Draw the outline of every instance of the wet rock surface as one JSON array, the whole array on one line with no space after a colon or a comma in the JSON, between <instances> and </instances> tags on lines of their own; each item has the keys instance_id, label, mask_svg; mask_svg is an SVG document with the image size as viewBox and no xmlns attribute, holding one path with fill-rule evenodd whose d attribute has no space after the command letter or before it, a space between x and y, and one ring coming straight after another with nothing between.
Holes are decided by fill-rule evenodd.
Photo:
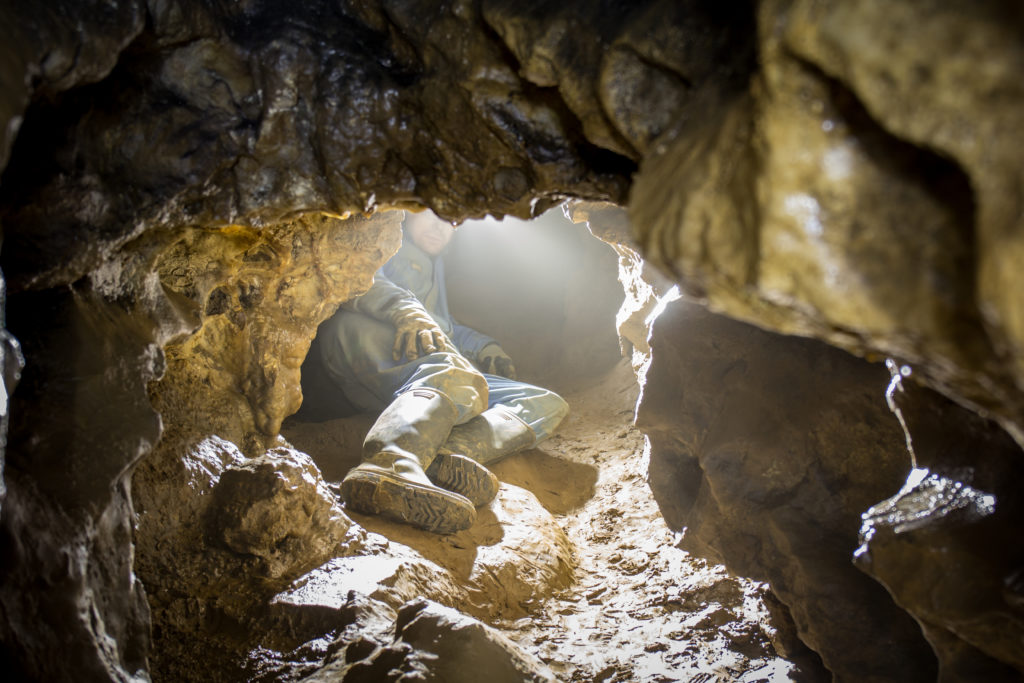
<instances>
[{"instance_id":1,"label":"wet rock surface","mask_svg":"<svg viewBox=\"0 0 1024 683\"><path fill-rule=\"evenodd\" d=\"M779 599L789 608L800 635L838 680L878 681L935 679L935 659L917 624L901 611L882 587L861 574L852 564L861 513L882 497L898 489L910 468L903 432L883 401L888 375L884 367L870 364L815 341L777 335L711 313L694 303L672 302L653 327L651 368L638 415L638 426L648 434L651 444L650 483L669 527L682 533L681 547L725 564L739 574L768 582Z\"/></svg>"},{"instance_id":2,"label":"wet rock surface","mask_svg":"<svg viewBox=\"0 0 1024 683\"><path fill-rule=\"evenodd\" d=\"M1020 141L1023 14L1012 0L962 4L767 0L756 3L671 2L535 5L508 2L396 3L153 0L143 2L0 2L0 22L12 29L0 54L2 268L11 286L5 322L24 348L28 366L12 398L0 540L5 569L0 636L11 675L28 678L122 680L145 675L150 621L141 585L133 573L133 500L170 498L169 518L193 514L183 495L128 483L140 460L168 473L218 435L222 458L262 456L298 400L294 378L317 323L337 302L354 295L393 245L394 227L369 235L338 217L382 207L426 204L452 220L485 214L535 215L566 195L628 202L641 252L716 310L784 332L817 337L857 353L892 355L915 366L917 376L969 408L986 412L1024 444L1024 307L1017 282L1022 259ZM876 572L918 618L947 671L999 671L977 652L1017 664L986 620L964 626L976 604L923 609L897 574L927 556L917 575L935 577L946 560L934 547L982 553L950 532L878 531L878 560L892 551L896 570ZM938 466L891 509L918 505L923 484L958 505L965 485L998 501L992 515L981 504L963 529L1011 528L1018 493L966 482L961 468L978 468L990 452L964 446L968 462ZM992 610L1015 632L1020 603L1017 558L1004 552L991 565L966 559L958 578L992 596L995 574L1006 574ZM363 259L334 278L308 250ZM186 600L178 603L184 624L230 623ZM823 487L851 511L861 494L826 476ZM685 496L696 471L690 464L674 475ZM557 493L537 486L538 502L565 506ZM780 474L766 502L786 499ZM720 461L722 473L762 477ZM784 545L782 567L803 548ZM864 500L865 511L899 487ZM798 529L799 511L778 527ZM345 235L335 249L317 241Z\"/></svg>"},{"instance_id":3,"label":"wet rock surface","mask_svg":"<svg viewBox=\"0 0 1024 683\"><path fill-rule=\"evenodd\" d=\"M11 677L31 680L88 678L98 680L126 680L147 670L149 616L144 591L132 569L133 515L129 473L160 435L160 419L146 398L146 383L162 371L161 343L184 326L142 288L125 287L115 296L98 277L67 288L14 298L7 307L7 326L20 340L28 361L12 402L4 471L6 490L0 522L0 552L5 560L0 596L5 618L0 633ZM123 272L136 272L130 264Z\"/></svg>"},{"instance_id":4,"label":"wet rock surface","mask_svg":"<svg viewBox=\"0 0 1024 683\"><path fill-rule=\"evenodd\" d=\"M536 216L567 192L622 202L634 161L600 148L583 135L570 108L521 76L474 2L414 5L256 2L225 6L181 0L152 4L146 31L127 48L116 70L102 82L35 105L20 134L10 164L23 170L9 173L3 183L6 271L20 285L40 286L73 280L94 266L103 253L151 226L247 224L257 226L276 223L294 214L312 211L352 212L408 203L431 206L441 217L457 219L486 213Z\"/></svg>"},{"instance_id":5,"label":"wet rock surface","mask_svg":"<svg viewBox=\"0 0 1024 683\"><path fill-rule=\"evenodd\" d=\"M266 610L266 602L298 575L335 555L360 547L364 540L351 526L307 455L282 447L256 460L247 459L233 443L211 436L180 457L159 462L152 458L135 475L138 534L136 570L147 587L154 628L154 650L150 663L154 677L170 680L232 680L237 678L237 633L257 629Z\"/></svg>"},{"instance_id":6,"label":"wet rock surface","mask_svg":"<svg viewBox=\"0 0 1024 683\"><path fill-rule=\"evenodd\" d=\"M1024 95L1016 75L1023 56L1024 15L1014 2L983 2L968 10L920 2L904 3L896 13L881 1L858 4L774 1L757 6L759 69L747 88L721 89L692 106L702 114L678 119L644 160L631 193L630 210L644 255L678 277L688 292L707 301L715 310L782 332L816 337L856 353L892 355L914 364L920 378L968 406L988 411L1024 443L1020 427L1024 422L1020 288L1008 285L1007 275L1020 261L1021 216L1016 209L1022 195L1020 161L1006 156L1017 144Z\"/></svg>"},{"instance_id":7,"label":"wet rock surface","mask_svg":"<svg viewBox=\"0 0 1024 683\"><path fill-rule=\"evenodd\" d=\"M1024 633L1021 585L1024 552L1017 540L1024 512L1016 491L1024 472L1024 459L1017 443L997 425L974 414L897 373L891 397L907 426L917 464L898 493L865 511L856 565L885 585L898 604L917 619L939 657L943 680L1019 680L1024 674L1024 660L1020 646Z\"/></svg>"}]
</instances>

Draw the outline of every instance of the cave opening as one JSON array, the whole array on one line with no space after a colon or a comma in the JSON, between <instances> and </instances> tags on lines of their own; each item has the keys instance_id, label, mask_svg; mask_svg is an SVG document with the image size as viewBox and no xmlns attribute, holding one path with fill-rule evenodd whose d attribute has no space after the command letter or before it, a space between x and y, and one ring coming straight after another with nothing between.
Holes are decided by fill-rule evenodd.
<instances>
[{"instance_id":1,"label":"cave opening","mask_svg":"<svg viewBox=\"0 0 1024 683\"><path fill-rule=\"evenodd\" d=\"M814 680L821 672L820 660L798 640L790 616L764 583L744 579L675 547L678 535L667 526L648 485L650 444L633 422L651 358L650 331L658 315L679 296L678 289L625 243L625 212L610 205L570 202L528 222L515 219L467 221L459 227L445 257L448 293L454 319L499 340L516 362L519 378L557 391L570 403L570 416L549 440L497 462L493 467L503 490L468 531L440 537L348 510L359 526L388 540L388 549L374 556L333 560L349 564L348 584L380 586L372 595L402 612L401 601L425 597L485 622L542 661L561 680L651 680L709 675L740 680ZM361 442L375 415L359 413L327 378L315 340L302 367L303 406L282 424L282 437L313 459L326 480L337 482L360 461ZM245 652L245 676L253 680L277 680L328 667L329 651L352 646L335 631L301 638L262 634L260 643ZM309 603L330 603L339 569L318 567L287 590ZM448 580L402 577L402 561L427 565ZM334 642L325 652L310 643L325 640ZM597 238L592 231L595 222L610 241Z\"/></svg>"}]
</instances>

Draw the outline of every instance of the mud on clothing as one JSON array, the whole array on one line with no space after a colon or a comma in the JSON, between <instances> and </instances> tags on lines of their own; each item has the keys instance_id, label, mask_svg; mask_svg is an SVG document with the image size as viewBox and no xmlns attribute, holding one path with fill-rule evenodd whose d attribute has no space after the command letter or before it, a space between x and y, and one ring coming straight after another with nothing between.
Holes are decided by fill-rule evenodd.
<instances>
[{"instance_id":1,"label":"mud on clothing","mask_svg":"<svg viewBox=\"0 0 1024 683\"><path fill-rule=\"evenodd\" d=\"M457 424L462 424L486 409L498 405L504 406L531 427L539 441L547 438L568 412L567 403L554 392L522 382L479 372L473 364L483 348L496 340L452 320L448 307L442 258L433 258L406 239L397 253L375 274L372 286L366 293L346 304L325 324L320 345L323 362L328 374L356 406L366 411L381 411L398 395L419 387L431 387L449 397L459 409ZM407 307L415 307L428 312L450 341L452 350L426 354L412 360L405 358L395 361L392 356L396 332L391 316Z\"/></svg>"}]
</instances>

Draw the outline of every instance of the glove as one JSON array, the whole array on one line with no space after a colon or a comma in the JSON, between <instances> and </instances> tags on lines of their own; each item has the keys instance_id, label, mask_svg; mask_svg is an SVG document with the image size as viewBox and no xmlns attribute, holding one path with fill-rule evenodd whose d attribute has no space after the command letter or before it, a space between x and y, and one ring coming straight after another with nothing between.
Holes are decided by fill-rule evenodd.
<instances>
[{"instance_id":1,"label":"glove","mask_svg":"<svg viewBox=\"0 0 1024 683\"><path fill-rule=\"evenodd\" d=\"M410 360L418 358L421 350L424 355L440 351L449 350L450 346L446 336L434 320L421 306L403 305L394 312L391 317L396 329L395 343L393 349L393 358L396 362L404 356Z\"/></svg>"},{"instance_id":2,"label":"glove","mask_svg":"<svg viewBox=\"0 0 1024 683\"><path fill-rule=\"evenodd\" d=\"M497 343L490 343L483 348L478 354L478 364L483 373L499 375L513 380L517 379L516 369L512 360Z\"/></svg>"}]
</instances>

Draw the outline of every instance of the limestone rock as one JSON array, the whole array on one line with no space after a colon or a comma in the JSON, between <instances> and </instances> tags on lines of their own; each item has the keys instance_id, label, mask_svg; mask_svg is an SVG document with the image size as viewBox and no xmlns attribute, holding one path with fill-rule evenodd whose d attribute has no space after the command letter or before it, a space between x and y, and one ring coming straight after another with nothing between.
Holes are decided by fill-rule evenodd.
<instances>
[{"instance_id":1,"label":"limestone rock","mask_svg":"<svg viewBox=\"0 0 1024 683\"><path fill-rule=\"evenodd\" d=\"M7 491L1 520L0 551L7 558L0 602L6 618L0 628L0 639L10 659L9 675L32 680L123 680L146 675L149 615L144 591L132 568L133 519L129 476L135 464L147 453L160 434L160 420L146 399L146 384L164 369L160 345L168 334L180 331L180 320L158 302L160 293L147 294L143 287L118 289L99 276L62 289L34 293L8 301L6 323L21 343L28 360L17 391L13 396L4 475Z\"/></svg>"},{"instance_id":2,"label":"limestone rock","mask_svg":"<svg viewBox=\"0 0 1024 683\"><path fill-rule=\"evenodd\" d=\"M493 503L477 510L477 521L468 529L449 536L436 536L380 519L352 513L353 518L367 528L414 550L424 558L445 569L460 588L454 597L443 597L448 591L417 593L425 590L422 572L414 573L411 581L395 581L388 591L409 600L421 593L436 601L456 607L480 618L516 618L526 615L533 606L572 582L574 565L572 548L564 532L531 492L504 483Z\"/></svg>"},{"instance_id":3,"label":"limestone rock","mask_svg":"<svg viewBox=\"0 0 1024 683\"><path fill-rule=\"evenodd\" d=\"M203 435L214 433L250 449L254 456L277 435L284 418L300 409L300 367L320 323L334 313L339 304L368 289L374 273L400 245L400 213L383 213L368 219L355 217L344 220L321 214L305 216L259 231L235 226L219 230L192 229L181 232L158 254L155 267L161 285L197 323L198 329L191 335L166 347L168 370L160 382L151 388L151 398L173 430L181 428Z\"/></svg>"},{"instance_id":4,"label":"limestone rock","mask_svg":"<svg viewBox=\"0 0 1024 683\"><path fill-rule=\"evenodd\" d=\"M590 12L586 2L571 2L527 7L505 0L489 0L483 3L483 16L515 56L523 77L539 87L555 87L581 124L587 138L603 148L639 160L655 138L670 128L676 119L689 117L692 92L752 70L752 15L746 3L730 3L728 7L705 1L630 3L603 6L600 12Z\"/></svg>"},{"instance_id":5,"label":"limestone rock","mask_svg":"<svg viewBox=\"0 0 1024 683\"><path fill-rule=\"evenodd\" d=\"M350 524L339 508L335 496L327 487L315 465L307 455L289 448L277 447L259 457L238 465L224 472L213 493L215 507L208 515L209 523L215 528L220 539L234 552L254 556L262 561L261 572L271 578L294 575L298 568L332 555L344 537Z\"/></svg>"},{"instance_id":6,"label":"limestone rock","mask_svg":"<svg viewBox=\"0 0 1024 683\"><path fill-rule=\"evenodd\" d=\"M319 318L362 286L387 249L369 257L324 293L323 262L302 255L304 235L360 234L326 220L278 229L324 211L337 216L389 206L429 206L452 221L489 213L533 216L567 195L629 203L644 255L718 310L776 329L821 338L862 355L891 354L914 363L919 376L968 407L987 411L1024 444L1024 307L1018 282L1022 253L1020 160L1024 18L1015 0L964 3L795 0L613 3L411 2L202 2L195 0L30 3L0 2L0 23L12 28L0 56L2 267L11 287L6 323L24 347L28 367L12 401L0 550L6 558L0 636L16 674L31 678L121 679L146 676L146 603L132 571L131 471L159 440L152 471L166 471L216 434L240 448L217 446L222 463L274 447L281 419L297 407L296 369ZM800 541L789 555L831 547L819 524L797 531L826 490L848 511L890 496L854 473L804 481L818 496L790 496L801 467L764 477L769 493L747 489L763 472L731 459L729 448L707 441L706 471L746 473L744 482L714 489L722 502L735 492L776 507L767 538ZM153 604L184 624L214 624L224 615L184 596L206 587L200 573L181 595L155 595ZM922 616L930 639L955 650L976 639L956 610ZM1017 574L1011 572L1002 602L1019 606ZM139 538L141 567L162 540ZM335 253L369 254L380 235L355 250L347 241ZM812 443L818 432L806 423L790 443ZM703 505L713 497L688 488L679 489ZM889 479L889 462L863 474ZM157 482L138 499L161 500ZM898 619L879 616L883 628L901 629ZM170 556L152 559L174 576ZM722 382L747 372L722 368ZM787 517L780 501L797 501Z\"/></svg>"},{"instance_id":7,"label":"limestone rock","mask_svg":"<svg viewBox=\"0 0 1024 683\"><path fill-rule=\"evenodd\" d=\"M242 224L257 227L281 222L301 212L328 211L339 214L393 205L429 206L442 216L453 220L490 213L531 217L550 207L569 188L593 198L623 201L633 161L599 150L574 128L575 121L562 104L520 77L508 61L504 45L485 26L475 3L458 2L439 11L434 5L340 4L324 0L292 6L255 2L209 7L197 0L152 2L154 20L133 45L134 53L103 83L37 104L21 130L11 163L26 169L3 183L6 272L17 285L39 287L75 280L133 235L156 226ZM39 148L49 151L40 165Z\"/></svg>"},{"instance_id":8,"label":"limestone rock","mask_svg":"<svg viewBox=\"0 0 1024 683\"><path fill-rule=\"evenodd\" d=\"M435 656L436 660L429 668L433 680L446 681L453 683L485 680L506 683L556 681L555 677L539 659L525 652L495 630L478 621L449 608L423 601L407 605L399 612L396 624L396 636L404 642Z\"/></svg>"},{"instance_id":9,"label":"limestone rock","mask_svg":"<svg viewBox=\"0 0 1024 683\"><path fill-rule=\"evenodd\" d=\"M3 480L3 472L7 439L11 394L15 390L24 366L24 358L20 344L15 337L5 329L0 329L0 514L2 514L4 497L6 493L6 486ZM0 273L0 319L5 318L6 300L6 283Z\"/></svg>"},{"instance_id":10,"label":"limestone rock","mask_svg":"<svg viewBox=\"0 0 1024 683\"><path fill-rule=\"evenodd\" d=\"M564 532L552 516L539 502L534 494L524 489L506 484L502 486L497 499L482 513L478 512L478 523L469 530L480 545L468 578L471 598L476 609L489 616L515 617L527 614L530 608L571 583L575 564L572 547Z\"/></svg>"},{"instance_id":11,"label":"limestone rock","mask_svg":"<svg viewBox=\"0 0 1024 683\"><path fill-rule=\"evenodd\" d=\"M232 680L238 676L250 632L258 632L270 599L302 574L335 556L359 551L365 543L365 534L351 527L308 456L281 446L256 459L247 459L232 442L209 436L178 457L149 458L133 479L138 516L136 572L148 587L157 647L151 662L155 675L178 680Z\"/></svg>"},{"instance_id":12,"label":"limestone rock","mask_svg":"<svg viewBox=\"0 0 1024 683\"><path fill-rule=\"evenodd\" d=\"M1024 474L1024 460L1019 446L1000 427L901 377L897 370L892 398L907 426L918 462L898 494L871 507L864 515L857 565L884 584L899 605L916 617L939 656L942 680L1019 680L1024 673L1024 619L1021 581L1024 553L1018 538L1024 519L1024 508L1017 493Z\"/></svg>"},{"instance_id":13,"label":"limestone rock","mask_svg":"<svg viewBox=\"0 0 1024 683\"><path fill-rule=\"evenodd\" d=\"M864 579L851 563L861 513L876 497L897 490L909 467L903 434L884 403L887 372L818 342L775 335L714 314L683 301L670 304L655 324L652 340L653 358L637 421L651 441L650 483L670 527L683 533L682 548L724 563L738 574L769 582L774 593L790 609L801 639L817 652L837 680L862 681L924 680L934 676L935 660L919 629L878 585Z\"/></svg>"},{"instance_id":14,"label":"limestone rock","mask_svg":"<svg viewBox=\"0 0 1024 683\"><path fill-rule=\"evenodd\" d=\"M316 673L302 680L308 683L320 681L395 681L408 679L449 683L475 682L485 680L503 683L537 683L557 680L547 667L537 658L527 653L492 628L455 610L422 599L405 604L399 612L395 625L395 641L383 648L364 642L348 646L343 656Z\"/></svg>"},{"instance_id":15,"label":"limestone rock","mask_svg":"<svg viewBox=\"0 0 1024 683\"><path fill-rule=\"evenodd\" d=\"M407 548L371 533L362 555L335 558L297 579L286 589L271 599L265 616L249 636L257 645L248 651L244 668L246 680L265 681L294 680L323 670L322 676L348 664L368 657L394 641L396 611L407 601L429 596L451 604L464 600L464 590L455 584L445 570Z\"/></svg>"},{"instance_id":16,"label":"limestone rock","mask_svg":"<svg viewBox=\"0 0 1024 683\"><path fill-rule=\"evenodd\" d=\"M989 411L1023 442L1024 406L1019 288L1007 284L1020 259L1021 214L1010 209L1022 194L1018 160L1007 151L1016 148L1024 100L1015 65L1022 64L1024 21L1015 3L994 1L956 10L925 2L905 3L894 13L881 1L858 4L776 1L761 3L757 11L760 68L748 86L692 93L689 116L679 119L645 158L631 195L631 213L645 256L679 278L686 291L705 300L716 310L778 331L817 337L861 355L896 356L914 364L919 376L965 405Z\"/></svg>"},{"instance_id":17,"label":"limestone rock","mask_svg":"<svg viewBox=\"0 0 1024 683\"><path fill-rule=\"evenodd\" d=\"M0 128L4 132L0 144L0 168L6 165L13 142L22 122L25 109L32 97L55 94L80 84L94 82L106 76L114 66L122 49L142 31L145 23L145 3L140 0L132 0L111 5L100 0L63 0L46 4L5 2L0 6L0 23L15 30L10 30L0 66L0 85L4 94L0 101Z\"/></svg>"},{"instance_id":18,"label":"limestone rock","mask_svg":"<svg viewBox=\"0 0 1024 683\"><path fill-rule=\"evenodd\" d=\"M957 221L962 235L973 242L964 252L974 254L973 296L983 303L978 309L984 342L962 334L944 341L968 356L959 362L974 385L989 377L998 380L998 390L984 389L964 397L989 410L993 392L1001 396L1024 385L1024 293L1010 282L1024 256L1024 221L1017 207L1024 194L1019 157L1011 151L1023 142L1019 123L1024 105L1024 92L1017 74L1024 63L1024 15L1017 3L988 0L966 8L938 5L919 0L901 5L894 13L888 3L876 0L853 7L834 6L822 13L809 2L796 2L784 32L784 45L854 91L871 114L887 131L920 147L934 150L952 160L970 180L971 214ZM992 364L969 345L987 342L1006 364ZM933 357L946 355L938 338L926 348ZM994 411L999 419L1017 421L1019 405L1012 411ZM954 280L939 269L931 269L945 281ZM897 46L887 55L885 46Z\"/></svg>"}]
</instances>

